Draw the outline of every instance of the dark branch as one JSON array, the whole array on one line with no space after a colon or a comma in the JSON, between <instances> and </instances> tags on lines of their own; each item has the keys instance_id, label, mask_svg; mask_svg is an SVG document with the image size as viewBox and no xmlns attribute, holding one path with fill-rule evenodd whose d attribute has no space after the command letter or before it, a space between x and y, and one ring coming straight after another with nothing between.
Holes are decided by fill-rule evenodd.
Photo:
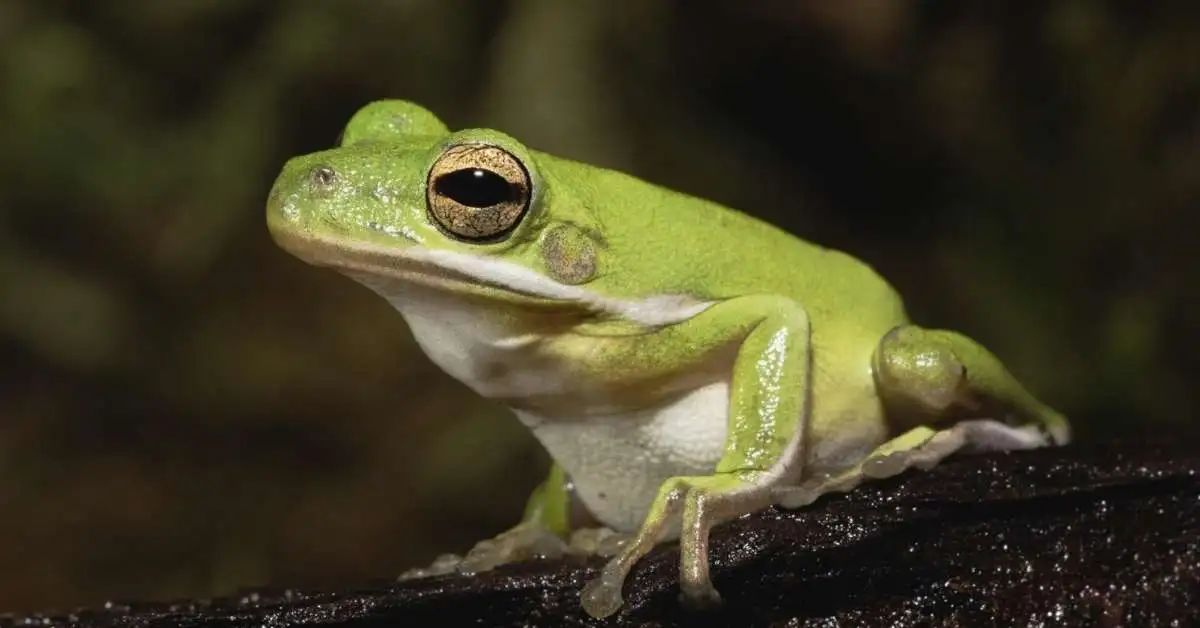
<instances>
[{"instance_id":1,"label":"dark branch","mask_svg":"<svg viewBox=\"0 0 1200 628\"><path fill-rule=\"evenodd\" d=\"M42 624L43 618L0 619L0 626L47 626L171 628L289 626L380 627L384 626L761 625L979 626L992 625L1126 626L1186 625L1200 608L1200 438L1154 442L1124 441L1015 454L957 458L935 469L869 485L798 512L770 511L719 526L713 537L714 579L726 602L719 612L702 615L684 613L676 603L677 555L673 547L660 547L636 569L626 588L626 608L611 623L593 622L578 607L578 590L599 562L538 562L512 566L475 577L445 577L403 584L388 582L350 592L260 591L237 599L134 606L88 612Z\"/></svg>"}]
</instances>

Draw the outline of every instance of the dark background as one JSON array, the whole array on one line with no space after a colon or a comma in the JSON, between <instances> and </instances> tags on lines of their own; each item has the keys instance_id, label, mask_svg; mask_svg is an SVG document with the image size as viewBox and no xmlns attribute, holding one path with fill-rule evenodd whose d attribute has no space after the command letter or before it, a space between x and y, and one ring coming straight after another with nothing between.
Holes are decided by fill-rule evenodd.
<instances>
[{"instance_id":1,"label":"dark background","mask_svg":"<svg viewBox=\"0 0 1200 628\"><path fill-rule=\"evenodd\" d=\"M403 322L382 300L334 273L307 267L273 247L264 225L264 196L286 157L329 147L354 109L373 99L398 96L424 103L454 127L496 126L543 150L620 169L760 215L808 239L849 251L873 264L903 292L918 323L962 329L990 346L1032 390L1073 417L1080 438L1181 428L1195 419L1200 270L1193 220L1200 180L1200 2L1074 0L1014 2L883 0L565 2L561 0L97 1L8 0L0 5L0 610L23 611L131 599L219 594L252 584L346 585L396 573L445 551L460 551L513 523L546 461L516 420L434 369L416 349Z\"/></svg>"}]
</instances>

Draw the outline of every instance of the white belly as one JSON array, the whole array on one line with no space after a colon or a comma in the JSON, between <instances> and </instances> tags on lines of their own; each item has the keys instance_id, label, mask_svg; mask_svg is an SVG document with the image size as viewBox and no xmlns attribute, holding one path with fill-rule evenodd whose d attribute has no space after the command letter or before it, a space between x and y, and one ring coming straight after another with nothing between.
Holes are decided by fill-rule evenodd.
<instances>
[{"instance_id":1,"label":"white belly","mask_svg":"<svg viewBox=\"0 0 1200 628\"><path fill-rule=\"evenodd\" d=\"M716 382L689 392L658 407L618 416L592 417L580 421L547 420L528 412L517 411L518 415L572 479L578 496L598 520L617 531L634 531L641 524L663 482L674 476L711 475L722 454L727 431L728 387L727 382Z\"/></svg>"}]
</instances>

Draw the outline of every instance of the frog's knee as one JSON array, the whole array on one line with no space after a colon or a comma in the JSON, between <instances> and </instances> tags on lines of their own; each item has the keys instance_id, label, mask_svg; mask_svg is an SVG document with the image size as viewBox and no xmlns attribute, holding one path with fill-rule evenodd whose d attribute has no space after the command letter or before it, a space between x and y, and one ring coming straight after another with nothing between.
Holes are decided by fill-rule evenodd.
<instances>
[{"instance_id":1,"label":"frog's knee","mask_svg":"<svg viewBox=\"0 0 1200 628\"><path fill-rule=\"evenodd\" d=\"M881 395L893 404L901 404L926 413L942 414L963 397L967 381L965 367L948 344L939 341L938 337L912 325L904 325L895 328L881 339L874 356L874 376Z\"/></svg>"}]
</instances>

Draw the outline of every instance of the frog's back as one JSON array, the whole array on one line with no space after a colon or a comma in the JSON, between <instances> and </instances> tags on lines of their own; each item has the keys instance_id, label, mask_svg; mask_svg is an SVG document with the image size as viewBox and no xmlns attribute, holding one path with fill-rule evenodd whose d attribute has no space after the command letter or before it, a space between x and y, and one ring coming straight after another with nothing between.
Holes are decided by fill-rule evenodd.
<instances>
[{"instance_id":1,"label":"frog's back","mask_svg":"<svg viewBox=\"0 0 1200 628\"><path fill-rule=\"evenodd\" d=\"M908 322L902 299L893 287L868 264L844 252L793 239L791 262L797 270L786 278L783 288L786 294L804 305L815 326L840 328L845 327L874 334L876 340L893 327Z\"/></svg>"},{"instance_id":2,"label":"frog's back","mask_svg":"<svg viewBox=\"0 0 1200 628\"><path fill-rule=\"evenodd\" d=\"M881 335L892 327L907 321L902 299L893 287L868 264L844 252L814 244L747 214L698 199L691 200L683 209L691 214L690 220L671 218L692 225L689 239L704 243L691 249L698 267L705 269L711 297L726 298L747 294L779 294L790 297L804 306L815 328L850 326L879 330Z\"/></svg>"},{"instance_id":3,"label":"frog's back","mask_svg":"<svg viewBox=\"0 0 1200 628\"><path fill-rule=\"evenodd\" d=\"M619 261L621 275L638 278L642 292L684 293L704 299L721 300L752 294L782 294L804 305L816 329L844 325L881 328L880 335L906 320L902 302L895 290L867 264L845 253L812 244L764 221L704 199L677 192L619 172L542 155L553 166L549 176L560 204L576 202L592 209L605 234L607 255ZM604 286L619 294L624 287L616 277L614 285Z\"/></svg>"}]
</instances>

